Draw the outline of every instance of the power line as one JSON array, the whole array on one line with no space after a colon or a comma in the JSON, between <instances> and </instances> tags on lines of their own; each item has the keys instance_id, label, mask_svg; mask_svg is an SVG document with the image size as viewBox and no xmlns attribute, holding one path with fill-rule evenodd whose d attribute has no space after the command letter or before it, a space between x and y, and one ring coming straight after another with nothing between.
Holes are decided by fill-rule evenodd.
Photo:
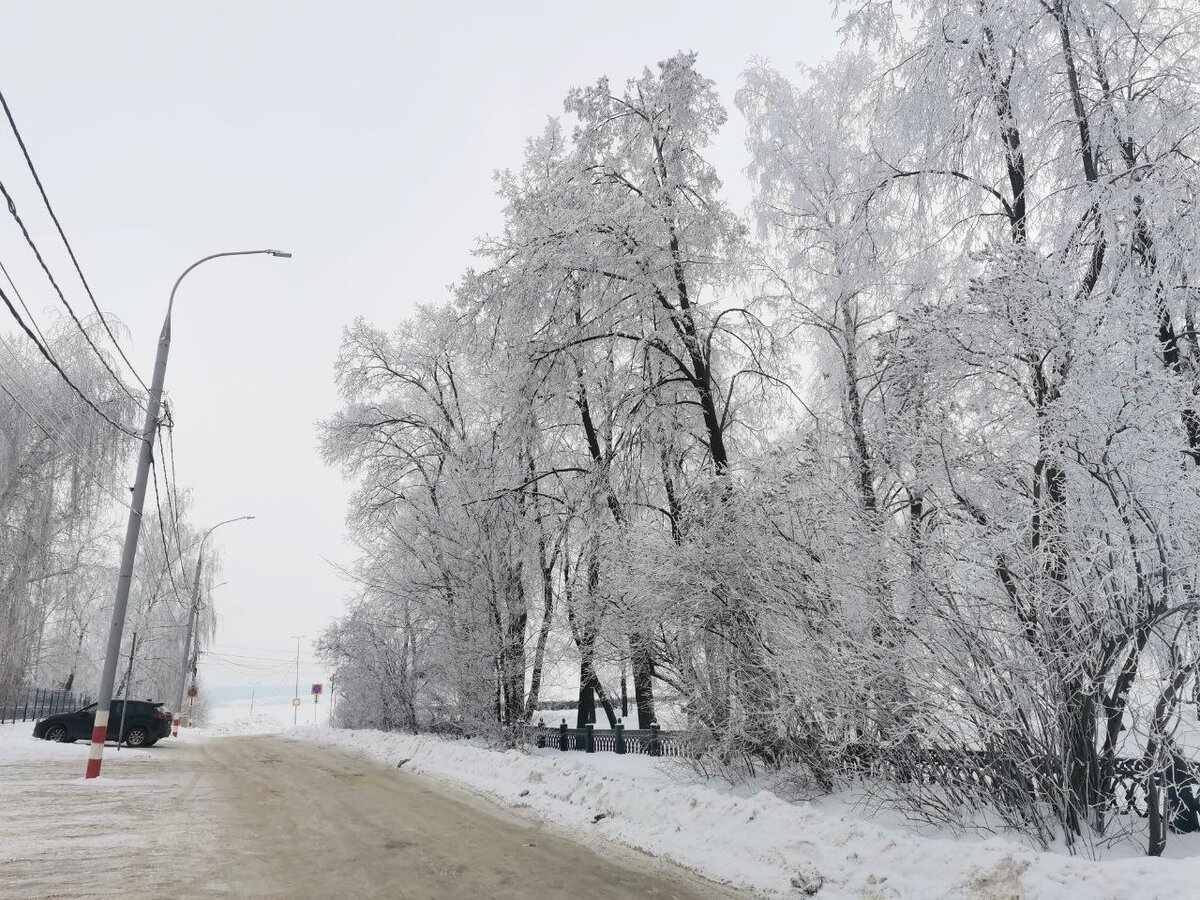
<instances>
[{"instance_id":1,"label":"power line","mask_svg":"<svg viewBox=\"0 0 1200 900\"><path fill-rule=\"evenodd\" d=\"M179 593L179 589L174 577L173 568L171 562L171 556L163 523L163 515L160 500L158 484L157 468L153 454L151 460L151 467L157 513L157 523L163 546L165 564L177 602L182 606L187 605ZM180 547L179 559L181 567L181 573L186 584L186 573L182 568L182 548Z\"/></svg>"},{"instance_id":2,"label":"power line","mask_svg":"<svg viewBox=\"0 0 1200 900\"><path fill-rule=\"evenodd\" d=\"M123 392L141 408L145 408L143 403L133 394L113 369L104 355L98 348L66 298L25 226L17 211L14 203L4 184L0 180L0 193L6 199L9 211L19 226L27 243L33 251L44 273L50 282L55 292L65 307L75 325L104 368Z\"/></svg>"},{"instance_id":3,"label":"power line","mask_svg":"<svg viewBox=\"0 0 1200 900\"><path fill-rule=\"evenodd\" d=\"M35 392L32 384L24 383L30 400L42 417L41 421L48 422L59 429L57 436L68 443L70 447L66 449L81 461L88 456L82 445L74 436L67 427L69 423L65 415L54 408L56 404L53 395L44 396ZM18 374L26 365L26 361L19 356L5 337L0 334L0 342L17 368ZM14 386L23 382L18 376L9 370L8 366L3 366L3 370ZM37 382L39 386L44 386Z\"/></svg>"},{"instance_id":4,"label":"power line","mask_svg":"<svg viewBox=\"0 0 1200 900\"><path fill-rule=\"evenodd\" d=\"M48 438L69 456L74 458L80 467L95 483L105 493L127 510L132 507L108 486L98 472L85 461L85 455L82 449L76 445L66 446L59 437L66 439L66 434L57 435L32 413L23 401L0 382L0 388ZM4 347L13 353L7 343L3 342ZM52 421L52 416L46 415L46 421ZM4 372L9 374L6 366Z\"/></svg>"},{"instance_id":5,"label":"power line","mask_svg":"<svg viewBox=\"0 0 1200 900\"><path fill-rule=\"evenodd\" d=\"M170 457L168 461L167 447L162 436L163 429L159 428L155 433L161 453L160 458L169 465L169 474L166 468L163 474L164 487L167 494L168 508L172 516L172 528L175 538L182 579L186 587L187 580L183 557L184 550L180 528L180 521L178 491L178 482L175 471L173 444L173 436L170 439ZM169 568L170 562L169 551L166 551L166 536L163 532L163 517L158 495L157 470L152 457L152 462L154 477L156 504L159 514L159 527ZM171 418L169 404L164 400L164 411L167 422L165 426L169 435L173 435L173 425Z\"/></svg>"},{"instance_id":6,"label":"power line","mask_svg":"<svg viewBox=\"0 0 1200 900\"><path fill-rule=\"evenodd\" d=\"M72 247L54 211L8 104L1 90L0 103L3 107L5 114L43 201L93 306L105 330L121 358L125 363L143 389L149 389L124 352L103 314L85 277Z\"/></svg>"},{"instance_id":7,"label":"power line","mask_svg":"<svg viewBox=\"0 0 1200 900\"><path fill-rule=\"evenodd\" d=\"M164 399L163 404L165 415L164 425L168 435L169 445L165 443L162 436L163 428L158 429L156 435L163 458L168 467L164 472L164 483L167 490L168 507L171 511L174 533L182 564L183 544L180 529L180 507L173 440L173 422L169 403Z\"/></svg>"},{"instance_id":8,"label":"power line","mask_svg":"<svg viewBox=\"0 0 1200 900\"><path fill-rule=\"evenodd\" d=\"M42 341L49 347L49 342L38 325L36 320L8 272L2 261L0 261L0 272L2 272L12 291L15 296L28 317L32 326Z\"/></svg>"},{"instance_id":9,"label":"power line","mask_svg":"<svg viewBox=\"0 0 1200 900\"><path fill-rule=\"evenodd\" d=\"M58 438L30 412L23 402L4 385L0 383L0 390L14 402L45 435L62 450L70 456L77 456L60 442ZM100 486L102 490L118 503L127 509L132 507L95 476L94 471L81 464L81 468Z\"/></svg>"},{"instance_id":10,"label":"power line","mask_svg":"<svg viewBox=\"0 0 1200 900\"><path fill-rule=\"evenodd\" d=\"M0 182L0 192L7 202L9 212L17 223L25 239L38 261L44 273L78 329L105 369L128 397L144 409L144 405L129 389L113 369L106 358L97 347L73 309L47 265L40 251L28 231L16 208L14 201L1 180Z\"/></svg>"},{"instance_id":11,"label":"power line","mask_svg":"<svg viewBox=\"0 0 1200 900\"><path fill-rule=\"evenodd\" d=\"M5 292L0 287L0 296L12 316L18 323L29 338L37 347L42 356L46 359L59 375L84 402L98 415L115 428L127 435L139 440L139 435L112 419L78 388L51 354L21 317Z\"/></svg>"}]
</instances>

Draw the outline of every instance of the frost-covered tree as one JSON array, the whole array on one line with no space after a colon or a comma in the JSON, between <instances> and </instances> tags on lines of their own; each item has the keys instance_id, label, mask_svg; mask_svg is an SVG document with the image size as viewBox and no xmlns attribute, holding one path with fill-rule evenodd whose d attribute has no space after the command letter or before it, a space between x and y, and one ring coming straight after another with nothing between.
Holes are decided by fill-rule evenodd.
<instances>
[{"instance_id":1,"label":"frost-covered tree","mask_svg":"<svg viewBox=\"0 0 1200 900\"><path fill-rule=\"evenodd\" d=\"M846 47L792 79L762 64L748 69L739 92L754 199L747 223L728 210L705 150L726 116L693 54L678 54L615 89L606 79L568 94L565 113L527 145L523 166L498 178L505 227L479 244L478 261L443 307L425 309L390 334L358 322L347 331L337 373L347 406L324 426L325 452L358 482L348 522L363 551L355 603L321 645L356 694L346 723L485 731L531 720L549 678L579 691L578 724L594 719L593 698L615 719L615 683L631 670L641 726L666 715L690 731L704 762L732 771L775 766L831 787L866 760L901 769L933 753L990 762L992 787L873 782L918 817L952 817L964 790L1036 839L1084 848L1113 827L1107 781L1117 757L1138 757L1145 771L1168 777L1184 764L1171 736L1200 667L1196 550L1200 542L1200 344L1196 341L1197 20L1159 0L867 0L842 9ZM1149 852L1162 852L1166 826L1151 777Z\"/></svg>"},{"instance_id":2,"label":"frost-covered tree","mask_svg":"<svg viewBox=\"0 0 1200 900\"><path fill-rule=\"evenodd\" d=\"M140 400L129 387L115 380L112 363L96 349L99 322L86 335L71 324L59 323L45 331L46 349L61 369L60 373L22 336L0 336L0 664L0 699L34 688L88 691L96 689L106 641L127 495L125 484L136 443L129 436ZM124 653L137 630L139 639L131 691L165 700L170 697L181 666L195 537L187 525L187 496L178 497L163 477L161 507L147 513L141 534L137 569L132 587ZM200 634L210 634L214 620L208 604L201 618ZM213 570L203 586L206 598Z\"/></svg>"}]
</instances>

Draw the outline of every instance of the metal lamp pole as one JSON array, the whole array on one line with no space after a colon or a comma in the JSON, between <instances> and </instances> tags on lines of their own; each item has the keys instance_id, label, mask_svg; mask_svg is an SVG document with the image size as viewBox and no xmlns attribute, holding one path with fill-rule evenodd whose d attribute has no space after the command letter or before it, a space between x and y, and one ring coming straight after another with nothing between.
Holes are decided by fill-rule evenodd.
<instances>
[{"instance_id":1,"label":"metal lamp pole","mask_svg":"<svg viewBox=\"0 0 1200 900\"><path fill-rule=\"evenodd\" d=\"M106 654L99 690L90 750L85 773L86 778L94 778L100 775L116 672L134 566L161 399L171 339L171 316L176 291L184 277L204 262L221 257L265 254L285 258L291 257L290 253L269 249L261 250L224 252L206 256L185 269L173 286L159 339L152 380L148 395L137 468L117 582Z\"/></svg>"},{"instance_id":2,"label":"metal lamp pole","mask_svg":"<svg viewBox=\"0 0 1200 900\"><path fill-rule=\"evenodd\" d=\"M205 540L219 527L234 522L254 519L254 516L243 516L220 522L207 530L200 539L198 555L195 569L188 620L179 680L179 685L172 723L172 736L177 736L187 682L187 676L190 648L199 610L199 593Z\"/></svg>"}]
</instances>

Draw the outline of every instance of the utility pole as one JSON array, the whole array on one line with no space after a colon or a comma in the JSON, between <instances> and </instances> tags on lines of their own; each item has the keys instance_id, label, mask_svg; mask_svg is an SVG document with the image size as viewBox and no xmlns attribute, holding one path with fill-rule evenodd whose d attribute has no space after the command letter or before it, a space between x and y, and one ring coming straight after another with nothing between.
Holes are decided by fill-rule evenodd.
<instances>
[{"instance_id":1,"label":"utility pole","mask_svg":"<svg viewBox=\"0 0 1200 900\"><path fill-rule=\"evenodd\" d=\"M101 679L85 776L88 780L100 775L120 646L130 591L154 442L170 344L170 315L169 311L160 334L151 386L148 395L136 473L118 577L105 659Z\"/></svg>"},{"instance_id":2,"label":"utility pole","mask_svg":"<svg viewBox=\"0 0 1200 900\"><path fill-rule=\"evenodd\" d=\"M286 258L292 254L276 250L227 251L205 257L186 268L173 285L159 339L154 368L148 393L137 466L119 569L106 652L99 689L85 777L90 779L100 776L114 684L134 567L161 400L171 339L171 317L175 294L184 277L202 263L219 257L264 254Z\"/></svg>"},{"instance_id":3,"label":"utility pole","mask_svg":"<svg viewBox=\"0 0 1200 900\"><path fill-rule=\"evenodd\" d=\"M299 672L300 650L300 643L302 635L295 636L297 643L295 674L295 691L293 703L294 713L294 727L298 722L298 710L300 705L299 694Z\"/></svg>"},{"instance_id":4,"label":"utility pole","mask_svg":"<svg viewBox=\"0 0 1200 900\"><path fill-rule=\"evenodd\" d=\"M198 601L203 559L203 540L196 562L185 640L183 644L183 661L181 668L179 683L178 700L173 716L172 729L172 736L177 738L179 725L182 714L183 701L187 683L188 664L188 658L198 615Z\"/></svg>"},{"instance_id":5,"label":"utility pole","mask_svg":"<svg viewBox=\"0 0 1200 900\"><path fill-rule=\"evenodd\" d=\"M183 649L178 692L172 726L172 736L178 736L178 729L181 717L187 681L189 655L199 611L200 585L205 542L211 533L223 525L233 522L253 519L255 516L243 516L221 522L207 530L199 540L199 548L194 576L187 628ZM193 673L193 683L196 678Z\"/></svg>"},{"instance_id":6,"label":"utility pole","mask_svg":"<svg viewBox=\"0 0 1200 900\"><path fill-rule=\"evenodd\" d=\"M191 665L191 680L193 684L197 683L199 643L199 630L194 633L194 640ZM187 728L193 727L193 712L194 696L188 698L188 703Z\"/></svg>"},{"instance_id":7,"label":"utility pole","mask_svg":"<svg viewBox=\"0 0 1200 900\"><path fill-rule=\"evenodd\" d=\"M119 752L121 742L124 735L124 728L127 712L127 706L131 689L131 684L133 664L137 641L137 633L135 630L132 635L127 672L126 675L124 689L124 697L117 736L117 751Z\"/></svg>"},{"instance_id":8,"label":"utility pole","mask_svg":"<svg viewBox=\"0 0 1200 900\"><path fill-rule=\"evenodd\" d=\"M332 721L334 710L335 674L330 674L330 685L329 708L328 719L329 727L332 727Z\"/></svg>"}]
</instances>

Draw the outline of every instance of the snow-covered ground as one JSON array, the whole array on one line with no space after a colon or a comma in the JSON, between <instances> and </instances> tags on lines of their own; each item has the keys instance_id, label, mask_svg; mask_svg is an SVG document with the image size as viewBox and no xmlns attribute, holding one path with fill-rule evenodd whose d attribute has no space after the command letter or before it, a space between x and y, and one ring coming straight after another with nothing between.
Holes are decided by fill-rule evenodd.
<instances>
[{"instance_id":1,"label":"snow-covered ground","mask_svg":"<svg viewBox=\"0 0 1200 900\"><path fill-rule=\"evenodd\" d=\"M252 706L248 693L246 696L211 702L208 712L206 725L201 732L217 735L273 733L291 729L294 721L303 726L311 726L315 723L322 725L328 723L328 705L324 702L314 704L310 699L302 699L299 709L292 707L292 696L272 696L255 698Z\"/></svg>"},{"instance_id":2,"label":"snow-covered ground","mask_svg":"<svg viewBox=\"0 0 1200 900\"><path fill-rule=\"evenodd\" d=\"M202 813L215 799L182 762L188 749L168 739L152 749L106 748L103 776L90 781L83 779L88 743L60 744L33 739L31 722L0 725L0 899L81 898L125 896L138 880L154 894L183 897L202 880L218 838L210 817Z\"/></svg>"},{"instance_id":3,"label":"snow-covered ground","mask_svg":"<svg viewBox=\"0 0 1200 900\"><path fill-rule=\"evenodd\" d=\"M1170 836L1167 859L1137 857L1137 847L1118 848L1125 857L1096 861L1035 851L1011 837L972 838L916 833L894 820L872 816L844 797L790 804L769 791L702 780L670 761L603 753L494 751L476 743L380 732L332 730L326 724L293 726L290 698L255 706L253 718L240 702L215 706L210 727L194 729L151 750L107 749L105 777L89 784L81 777L86 744L59 745L33 740L30 723L0 726L0 897L52 896L38 891L66 857L81 873L98 862L136 857L151 860L156 870L188 865L189 848L173 836L197 825L185 811L209 792L182 763L189 743L202 743L211 735L277 732L282 736L357 753L391 769L404 760L405 770L465 787L504 806L537 817L585 842L616 842L674 862L760 897L804 897L803 885L821 885L816 895L823 900L940 900L945 897L978 900L1180 900L1196 895L1200 878L1200 835Z\"/></svg>"},{"instance_id":4,"label":"snow-covered ground","mask_svg":"<svg viewBox=\"0 0 1200 900\"><path fill-rule=\"evenodd\" d=\"M469 742L400 734L303 727L285 732L290 736L363 754L393 768L403 760L406 770L462 784L510 807L531 812L585 840L593 835L671 860L716 880L767 897L804 897L801 885L823 883L817 895L824 900L939 900L946 897L985 900L1175 900L1196 896L1200 879L1200 836L1170 836L1169 853L1178 858L1148 859L1125 847L1128 857L1096 861L1036 851L1009 837L973 838L917 834L900 823L875 820L843 798L810 803L789 803L767 790L741 790L697 778L675 763L642 757L541 750L500 752Z\"/></svg>"}]
</instances>

